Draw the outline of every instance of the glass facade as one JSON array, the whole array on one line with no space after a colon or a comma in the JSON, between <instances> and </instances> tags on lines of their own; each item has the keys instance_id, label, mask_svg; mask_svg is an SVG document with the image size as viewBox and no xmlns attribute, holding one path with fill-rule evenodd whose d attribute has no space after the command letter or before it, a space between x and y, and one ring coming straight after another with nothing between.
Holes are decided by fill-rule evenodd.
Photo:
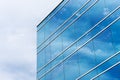
<instances>
[{"instance_id":1,"label":"glass facade","mask_svg":"<svg viewBox=\"0 0 120 80\"><path fill-rule=\"evenodd\" d=\"M37 27L37 80L120 80L120 0L64 0L60 5L56 7L57 8L45 18Z\"/></svg>"}]
</instances>

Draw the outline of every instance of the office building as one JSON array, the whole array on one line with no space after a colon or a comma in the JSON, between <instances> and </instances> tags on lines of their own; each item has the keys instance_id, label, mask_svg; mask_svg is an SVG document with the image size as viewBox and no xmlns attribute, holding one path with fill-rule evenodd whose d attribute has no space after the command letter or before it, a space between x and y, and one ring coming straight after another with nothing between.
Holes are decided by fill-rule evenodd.
<instances>
[{"instance_id":1,"label":"office building","mask_svg":"<svg viewBox=\"0 0 120 80\"><path fill-rule=\"evenodd\" d=\"M37 26L37 80L120 80L120 0L64 0Z\"/></svg>"}]
</instances>

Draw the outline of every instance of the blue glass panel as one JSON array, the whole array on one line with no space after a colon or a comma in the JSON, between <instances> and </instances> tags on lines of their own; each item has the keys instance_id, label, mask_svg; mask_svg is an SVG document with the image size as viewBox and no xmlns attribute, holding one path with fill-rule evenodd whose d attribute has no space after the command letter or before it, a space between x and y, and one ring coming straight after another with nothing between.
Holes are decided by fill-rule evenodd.
<instances>
[{"instance_id":1,"label":"blue glass panel","mask_svg":"<svg viewBox=\"0 0 120 80\"><path fill-rule=\"evenodd\" d=\"M84 34L96 24L106 16L112 11L119 6L120 6L120 1L118 0L99 0L99 2L89 10L77 20L68 28L63 32L62 33L61 32L64 28L68 25L83 12L96 0L91 0L89 4L87 5L80 11L75 15L65 24L53 35L50 38L49 36L66 20L77 10L88 0L71 0L55 15L50 19L46 24L46 22L65 2L66 0L50 14L37 28L39 30L37 33L37 53L38 51L37 58L37 70L39 71L37 74L37 78L40 78L44 73L48 71L54 66L59 63L60 63L60 64L51 71L45 75L44 76L41 80L74 80L80 76L100 63L117 52L120 51L120 24L120 20L115 23L109 28L92 40L85 45L84 44L85 43L91 38L108 25L114 20L120 16L120 9L118 10L110 16L105 20L99 24L91 31L88 34L81 37ZM103 71L117 62L120 61L120 55L118 55L99 67L83 77L79 80L86 80L90 79L96 75ZM107 72L96 79L97 80L107 80L107 79L111 80L116 79L114 80L119 80L120 77L118 73L120 72L119 70L120 66L117 66L117 69L116 67ZM68 57L71 53L80 47L82 48L73 54L70 58L61 63L59 62L62 60ZM68 49L66 51L65 49L72 44L72 43L77 40L78 41ZM54 60L53 60L58 54L62 54ZM45 23L44 27L41 30L40 27ZM56 36L60 33L62 34L60 34L57 38ZM113 75L113 72L117 74ZM64 54L62 52L65 50ZM47 62L51 61L49 64ZM80 38L80 40L76 39ZM80 46L84 45L83 47ZM44 40L48 39L47 40L47 41ZM42 70L39 69L43 68L42 69Z\"/></svg>"}]
</instances>

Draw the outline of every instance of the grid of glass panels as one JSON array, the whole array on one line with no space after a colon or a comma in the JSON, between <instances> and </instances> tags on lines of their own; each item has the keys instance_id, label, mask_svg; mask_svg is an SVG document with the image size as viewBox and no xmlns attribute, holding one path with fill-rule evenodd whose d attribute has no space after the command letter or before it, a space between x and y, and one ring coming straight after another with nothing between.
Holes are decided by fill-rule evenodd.
<instances>
[{"instance_id":1,"label":"grid of glass panels","mask_svg":"<svg viewBox=\"0 0 120 80\"><path fill-rule=\"evenodd\" d=\"M64 0L54 11L37 26L37 80L120 80L120 27L120 0Z\"/></svg>"}]
</instances>

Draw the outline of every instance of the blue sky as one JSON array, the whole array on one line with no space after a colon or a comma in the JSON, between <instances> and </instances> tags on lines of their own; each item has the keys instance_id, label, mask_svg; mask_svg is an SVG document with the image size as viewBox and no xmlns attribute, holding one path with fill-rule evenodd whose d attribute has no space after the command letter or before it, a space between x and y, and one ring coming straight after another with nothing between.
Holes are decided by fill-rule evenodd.
<instances>
[{"instance_id":1,"label":"blue sky","mask_svg":"<svg viewBox=\"0 0 120 80\"><path fill-rule=\"evenodd\" d=\"M56 5L61 1L59 0L20 0L0 0L0 79L3 80L36 80L36 27L39 22L42 21L43 18L46 17L47 14L54 9Z\"/></svg>"},{"instance_id":2,"label":"blue sky","mask_svg":"<svg viewBox=\"0 0 120 80\"><path fill-rule=\"evenodd\" d=\"M76 78L74 77L78 77L74 74L76 74L79 72L74 73L76 72L74 70L78 71L77 64L75 61L79 59L77 56L80 55L82 59L80 59L80 63L78 64L82 64L81 73L83 73L102 61L111 55L120 50L120 39L118 38L120 35L120 31L119 33L120 28L119 27L120 23L120 19L118 22L113 25L107 30L101 34L101 35L94 39L94 40L95 41L91 42L83 48L77 52L77 54L72 57L71 58L71 59L65 61L66 65L66 73L67 77L65 78L68 80L72 80ZM45 60L49 61L50 55L50 53L52 53L52 57L54 57L59 53L62 51L61 46L64 45L63 48L67 47L70 43L74 41L79 37L86 31L92 27L94 25L117 7L120 5L120 1L118 0L108 0L110 1L105 0L105 2L102 0L100 0L97 5L87 12L89 13L84 15L81 18L68 29L59 37L53 42L51 44L51 47L49 46L46 49L47 52L42 51L38 57L38 62L39 60L38 67L39 67L46 63L43 62L44 59L43 56L47 56L47 59ZM71 1L65 8L61 10L61 12L56 15L53 19L51 19L44 29L38 32L39 35L43 35L41 36L38 36L38 46L43 39L44 41L44 37L43 36L45 33L45 37L46 39L48 35L55 30L55 28L64 22L74 11L75 10L76 10L82 5L80 5L76 3L81 3L83 2L79 0L75 2L74 1L75 0L71 0ZM115 19L120 16L120 10L117 11L111 16L106 20L95 28L95 30L94 30L83 39L78 42L77 45L78 45L77 47L81 45L92 36L94 35L101 30L111 22ZM101 79L112 80L119 80L120 76L119 77L119 70L117 73L116 69L114 70L113 68L113 71L111 71L102 76ZM117 58L112 60L99 68L98 71L104 70L107 67L114 64L116 62L120 60L120 59L118 56ZM53 72L57 70L58 74L56 72L55 76L58 76L53 79L58 80L62 79L63 72L62 71L62 64L60 68L57 67ZM74 46L64 53L64 57L71 53L72 51L76 49L76 46ZM94 62L94 57L96 53L97 62ZM50 48L52 47L52 52L48 52L50 51ZM59 61L63 56L57 59ZM96 72L93 72L92 75L95 75ZM91 76L87 77L84 79L86 80ZM113 76L113 72L118 74L114 75ZM73 76L71 75L75 75L76 76L71 77L68 76ZM94 44L95 48L93 48L93 42ZM48 55L44 55L45 52ZM71 22L69 21L67 24L68 24ZM117 67L118 70L120 67ZM75 17L77 17L78 13ZM63 38L63 42L62 44L62 40ZM72 4L74 6L71 6ZM72 21L74 19L73 17ZM52 28L50 27L51 25L52 27ZM62 74L61 75L61 76L58 75ZM82 0L84 1L86 0ZM60 32L59 30L58 32ZM111 37L112 36L114 37ZM39 52L39 49L38 50ZM58 70L59 69L61 70Z\"/></svg>"}]
</instances>

